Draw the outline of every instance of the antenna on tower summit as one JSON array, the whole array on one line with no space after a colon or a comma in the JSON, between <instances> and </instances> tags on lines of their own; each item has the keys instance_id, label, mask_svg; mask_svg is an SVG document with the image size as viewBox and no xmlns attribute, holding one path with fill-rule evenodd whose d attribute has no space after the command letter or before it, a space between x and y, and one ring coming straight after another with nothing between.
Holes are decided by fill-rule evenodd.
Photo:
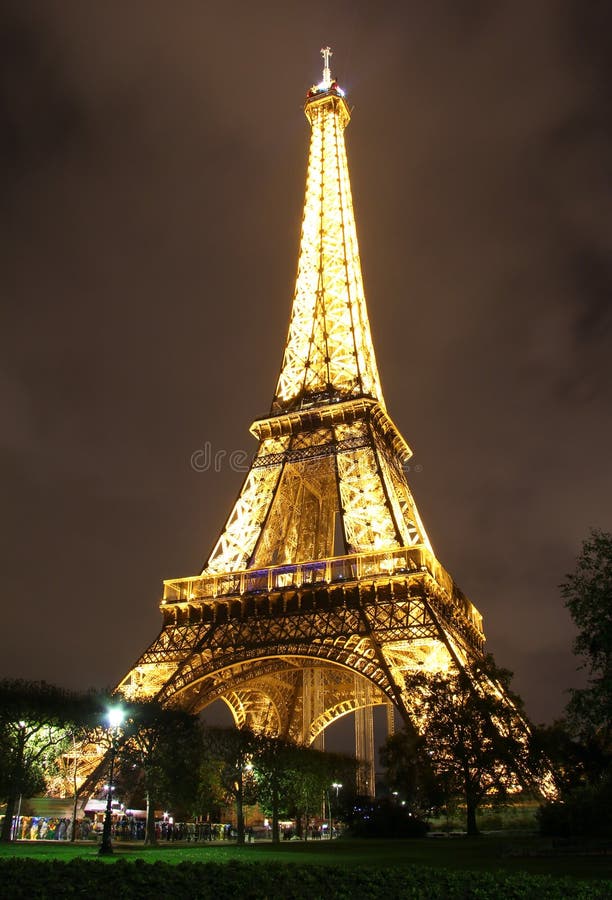
<instances>
[{"instance_id":1,"label":"antenna on tower summit","mask_svg":"<svg viewBox=\"0 0 612 900\"><path fill-rule=\"evenodd\" d=\"M330 66L330 59L333 54L330 47L326 46L320 50L323 57L324 63L323 76L322 83L325 88L329 88L332 82Z\"/></svg>"}]
</instances>

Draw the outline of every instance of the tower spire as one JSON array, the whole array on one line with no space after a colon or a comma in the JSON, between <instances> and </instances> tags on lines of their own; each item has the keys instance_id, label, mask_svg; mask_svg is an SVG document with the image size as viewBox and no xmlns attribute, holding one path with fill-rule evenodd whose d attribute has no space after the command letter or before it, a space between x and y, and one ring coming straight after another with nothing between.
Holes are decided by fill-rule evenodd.
<instances>
[{"instance_id":1,"label":"tower spire","mask_svg":"<svg viewBox=\"0 0 612 900\"><path fill-rule=\"evenodd\" d=\"M329 65L331 50L326 47L321 50L325 65L322 82L312 87L306 96L305 113L311 127L310 148L298 266L291 318L283 362L272 407L272 414L310 406L314 403L333 403L358 397L369 397L384 405L366 306L344 137L344 131L350 120L350 112L342 90L336 81L331 79Z\"/></svg>"},{"instance_id":2,"label":"tower spire","mask_svg":"<svg viewBox=\"0 0 612 900\"><path fill-rule=\"evenodd\" d=\"M322 84L326 89L329 88L332 82L330 66L330 60L333 53L330 47L326 46L320 50L323 57L324 64Z\"/></svg>"},{"instance_id":3,"label":"tower spire","mask_svg":"<svg viewBox=\"0 0 612 900\"><path fill-rule=\"evenodd\" d=\"M251 429L261 443L239 497L204 568L204 573L226 572L328 558L348 553L380 551L420 545L432 549L401 467L412 453L386 413L366 308L344 136L351 115L342 90L335 80L312 87L306 96L305 113L312 129L298 267L290 324L280 374L269 417L255 421ZM329 69L329 47L321 51Z\"/></svg>"}]
</instances>

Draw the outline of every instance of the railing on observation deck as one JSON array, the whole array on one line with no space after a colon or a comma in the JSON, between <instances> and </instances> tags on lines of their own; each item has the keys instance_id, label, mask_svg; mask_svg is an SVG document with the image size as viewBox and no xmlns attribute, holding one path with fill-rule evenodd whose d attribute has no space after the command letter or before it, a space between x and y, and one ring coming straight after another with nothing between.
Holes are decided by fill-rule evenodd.
<instances>
[{"instance_id":1,"label":"railing on observation deck","mask_svg":"<svg viewBox=\"0 0 612 900\"><path fill-rule=\"evenodd\" d=\"M202 575L164 581L163 605L182 604L208 601L248 594L295 588L303 588L393 577L409 576L419 573L428 573L474 626L482 633L482 615L457 587L450 576L424 544L408 548L404 547L393 550L356 554L317 561L312 561L225 573Z\"/></svg>"}]
</instances>

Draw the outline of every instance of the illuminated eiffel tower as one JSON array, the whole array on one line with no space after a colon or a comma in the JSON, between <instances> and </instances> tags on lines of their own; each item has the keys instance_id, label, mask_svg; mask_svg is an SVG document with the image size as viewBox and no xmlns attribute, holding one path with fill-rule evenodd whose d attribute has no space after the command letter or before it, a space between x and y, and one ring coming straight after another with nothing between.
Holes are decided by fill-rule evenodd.
<instances>
[{"instance_id":1,"label":"illuminated eiffel tower","mask_svg":"<svg viewBox=\"0 0 612 900\"><path fill-rule=\"evenodd\" d=\"M344 714L355 713L356 756L363 761L360 790L374 793L373 706L386 705L390 730L395 709L407 723L411 717L411 699L404 685L404 674L414 670L437 671L461 667L483 653L482 617L438 562L416 508L403 468L412 453L385 409L365 303L344 136L351 115L343 91L330 74L330 49L325 47L323 79L306 94L305 113L312 129L296 287L284 358L269 416L255 421L250 429L260 444L236 502L201 574L164 582L162 631L118 686L127 698L156 696L163 702L197 712L220 698L230 707L235 723L321 747L324 729Z\"/></svg>"}]
</instances>

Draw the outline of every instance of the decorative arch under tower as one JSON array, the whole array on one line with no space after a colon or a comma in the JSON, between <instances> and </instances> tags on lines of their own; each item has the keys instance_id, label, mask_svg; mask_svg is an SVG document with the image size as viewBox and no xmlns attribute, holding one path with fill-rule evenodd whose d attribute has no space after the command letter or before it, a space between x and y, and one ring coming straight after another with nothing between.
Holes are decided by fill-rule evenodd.
<instances>
[{"instance_id":1,"label":"decorative arch under tower","mask_svg":"<svg viewBox=\"0 0 612 900\"><path fill-rule=\"evenodd\" d=\"M329 49L325 47L323 80L308 92L304 111L312 129L296 285L284 357L269 415L250 426L259 445L236 502L200 575L164 581L162 630L117 687L127 698L156 696L163 702L197 712L219 698L229 706L236 724L321 747L325 727L348 713L355 713L357 755L362 761L361 790L374 792L372 707L386 705L391 729L394 709L407 723L412 721L411 698L404 685L404 674L415 669L436 671L460 667L483 652L482 617L439 563L421 521L403 468L412 453L385 408L366 307L344 137L351 115L343 92L329 71Z\"/></svg>"}]
</instances>

